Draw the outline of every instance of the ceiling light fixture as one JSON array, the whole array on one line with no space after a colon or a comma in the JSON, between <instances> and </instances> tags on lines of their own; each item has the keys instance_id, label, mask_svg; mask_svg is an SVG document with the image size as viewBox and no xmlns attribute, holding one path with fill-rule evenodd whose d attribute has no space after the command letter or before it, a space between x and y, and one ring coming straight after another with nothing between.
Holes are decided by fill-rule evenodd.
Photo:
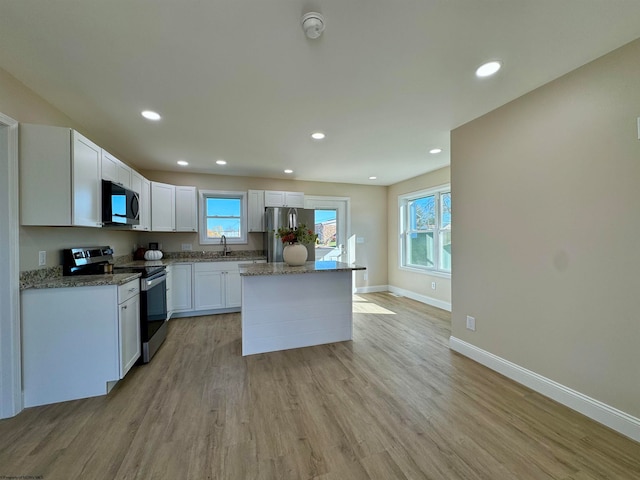
<instances>
[{"instance_id":1,"label":"ceiling light fixture","mask_svg":"<svg viewBox=\"0 0 640 480\"><path fill-rule=\"evenodd\" d=\"M502 65L500 61L491 61L484 64L477 68L476 72L476 76L482 78L490 76L494 74L500 70Z\"/></svg>"},{"instance_id":2,"label":"ceiling light fixture","mask_svg":"<svg viewBox=\"0 0 640 480\"><path fill-rule=\"evenodd\" d=\"M157 112L149 110L141 111L141 115L148 120L157 121L161 119L161 117Z\"/></svg>"},{"instance_id":3,"label":"ceiling light fixture","mask_svg":"<svg viewBox=\"0 0 640 480\"><path fill-rule=\"evenodd\" d=\"M183 166L187 166L190 164L186 161L182 160L178 160L177 163L178 165Z\"/></svg>"},{"instance_id":4,"label":"ceiling light fixture","mask_svg":"<svg viewBox=\"0 0 640 480\"><path fill-rule=\"evenodd\" d=\"M319 13L315 12L309 12L302 17L302 27L306 36L310 39L316 39L320 37L325 29L324 20L323 16Z\"/></svg>"},{"instance_id":5,"label":"ceiling light fixture","mask_svg":"<svg viewBox=\"0 0 640 480\"><path fill-rule=\"evenodd\" d=\"M376 180L377 178L377 176L371 176L370 175L369 180Z\"/></svg>"},{"instance_id":6,"label":"ceiling light fixture","mask_svg":"<svg viewBox=\"0 0 640 480\"><path fill-rule=\"evenodd\" d=\"M293 173L293 170L289 169L285 169L284 172L284 173L289 174Z\"/></svg>"},{"instance_id":7,"label":"ceiling light fixture","mask_svg":"<svg viewBox=\"0 0 640 480\"><path fill-rule=\"evenodd\" d=\"M324 133L320 132L315 132L311 134L311 137L315 140L321 140L325 138L326 136Z\"/></svg>"},{"instance_id":8,"label":"ceiling light fixture","mask_svg":"<svg viewBox=\"0 0 640 480\"><path fill-rule=\"evenodd\" d=\"M429 151L430 154L437 154L442 152L442 149L440 148L434 148Z\"/></svg>"},{"instance_id":9,"label":"ceiling light fixture","mask_svg":"<svg viewBox=\"0 0 640 480\"><path fill-rule=\"evenodd\" d=\"M216 161L216 164L221 165L225 165L228 163L224 160L221 159Z\"/></svg>"}]
</instances>

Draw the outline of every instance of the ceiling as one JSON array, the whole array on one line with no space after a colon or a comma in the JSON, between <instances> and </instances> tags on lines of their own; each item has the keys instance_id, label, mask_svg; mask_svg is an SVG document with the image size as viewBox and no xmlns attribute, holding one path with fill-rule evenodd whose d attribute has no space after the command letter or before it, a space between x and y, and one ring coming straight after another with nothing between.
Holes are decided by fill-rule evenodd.
<instances>
[{"instance_id":1,"label":"ceiling","mask_svg":"<svg viewBox=\"0 0 640 480\"><path fill-rule=\"evenodd\" d=\"M447 165L450 158L449 131L640 36L640 1L634 0L222 0L139 0L81 1L3 0L0 5L0 66L85 128L80 131L136 168L364 184L389 185ZM327 29L316 41L305 37L299 20L309 10L323 13ZM488 59L501 59L505 67L496 75L482 80L474 77L475 68ZM163 120L151 123L140 116L143 109L159 111ZM327 133L322 142L309 138L314 130ZM439 155L428 154L435 146L444 149ZM175 164L180 159L190 162L186 168ZM227 166L215 165L217 159L227 160Z\"/></svg>"}]
</instances>

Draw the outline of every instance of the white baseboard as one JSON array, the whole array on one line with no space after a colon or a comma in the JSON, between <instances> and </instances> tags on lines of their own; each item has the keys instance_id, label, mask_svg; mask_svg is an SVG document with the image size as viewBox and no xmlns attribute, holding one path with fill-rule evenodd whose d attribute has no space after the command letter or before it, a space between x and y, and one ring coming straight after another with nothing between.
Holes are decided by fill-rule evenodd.
<instances>
[{"instance_id":1,"label":"white baseboard","mask_svg":"<svg viewBox=\"0 0 640 480\"><path fill-rule=\"evenodd\" d=\"M386 285L379 285L375 286L371 286L361 287L356 288L355 292L356 294L363 293L373 293L384 292L388 291L388 286Z\"/></svg>"},{"instance_id":2,"label":"white baseboard","mask_svg":"<svg viewBox=\"0 0 640 480\"><path fill-rule=\"evenodd\" d=\"M455 351L505 376L590 418L640 443L640 419L639 419L606 404L515 364L466 342L451 336L450 341L450 348Z\"/></svg>"},{"instance_id":3,"label":"white baseboard","mask_svg":"<svg viewBox=\"0 0 640 480\"><path fill-rule=\"evenodd\" d=\"M446 302L441 300L432 298L425 295L418 294L414 292L390 285L388 287L388 291L397 295L406 297L441 309L451 312L452 307L450 302Z\"/></svg>"}]
</instances>

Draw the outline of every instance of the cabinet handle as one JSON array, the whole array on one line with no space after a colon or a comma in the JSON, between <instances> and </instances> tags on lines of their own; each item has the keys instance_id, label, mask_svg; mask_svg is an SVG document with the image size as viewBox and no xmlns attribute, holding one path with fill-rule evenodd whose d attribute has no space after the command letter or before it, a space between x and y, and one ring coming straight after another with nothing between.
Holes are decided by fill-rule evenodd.
<instances>
[{"instance_id":1,"label":"cabinet handle","mask_svg":"<svg viewBox=\"0 0 640 480\"><path fill-rule=\"evenodd\" d=\"M122 309L126 309L129 307L127 305L123 305L122 308Z\"/></svg>"},{"instance_id":2,"label":"cabinet handle","mask_svg":"<svg viewBox=\"0 0 640 480\"><path fill-rule=\"evenodd\" d=\"M132 289L131 287L128 291L128 292L132 292L136 291L136 289L134 286Z\"/></svg>"}]
</instances>

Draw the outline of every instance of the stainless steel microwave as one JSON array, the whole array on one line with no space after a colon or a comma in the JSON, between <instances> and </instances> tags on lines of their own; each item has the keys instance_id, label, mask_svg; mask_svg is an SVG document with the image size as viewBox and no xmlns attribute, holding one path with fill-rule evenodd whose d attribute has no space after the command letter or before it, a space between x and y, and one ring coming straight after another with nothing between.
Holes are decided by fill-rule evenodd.
<instances>
[{"instance_id":1,"label":"stainless steel microwave","mask_svg":"<svg viewBox=\"0 0 640 480\"><path fill-rule=\"evenodd\" d=\"M110 181L102 180L102 220L104 225L139 225L140 205L139 194L116 183Z\"/></svg>"}]
</instances>

